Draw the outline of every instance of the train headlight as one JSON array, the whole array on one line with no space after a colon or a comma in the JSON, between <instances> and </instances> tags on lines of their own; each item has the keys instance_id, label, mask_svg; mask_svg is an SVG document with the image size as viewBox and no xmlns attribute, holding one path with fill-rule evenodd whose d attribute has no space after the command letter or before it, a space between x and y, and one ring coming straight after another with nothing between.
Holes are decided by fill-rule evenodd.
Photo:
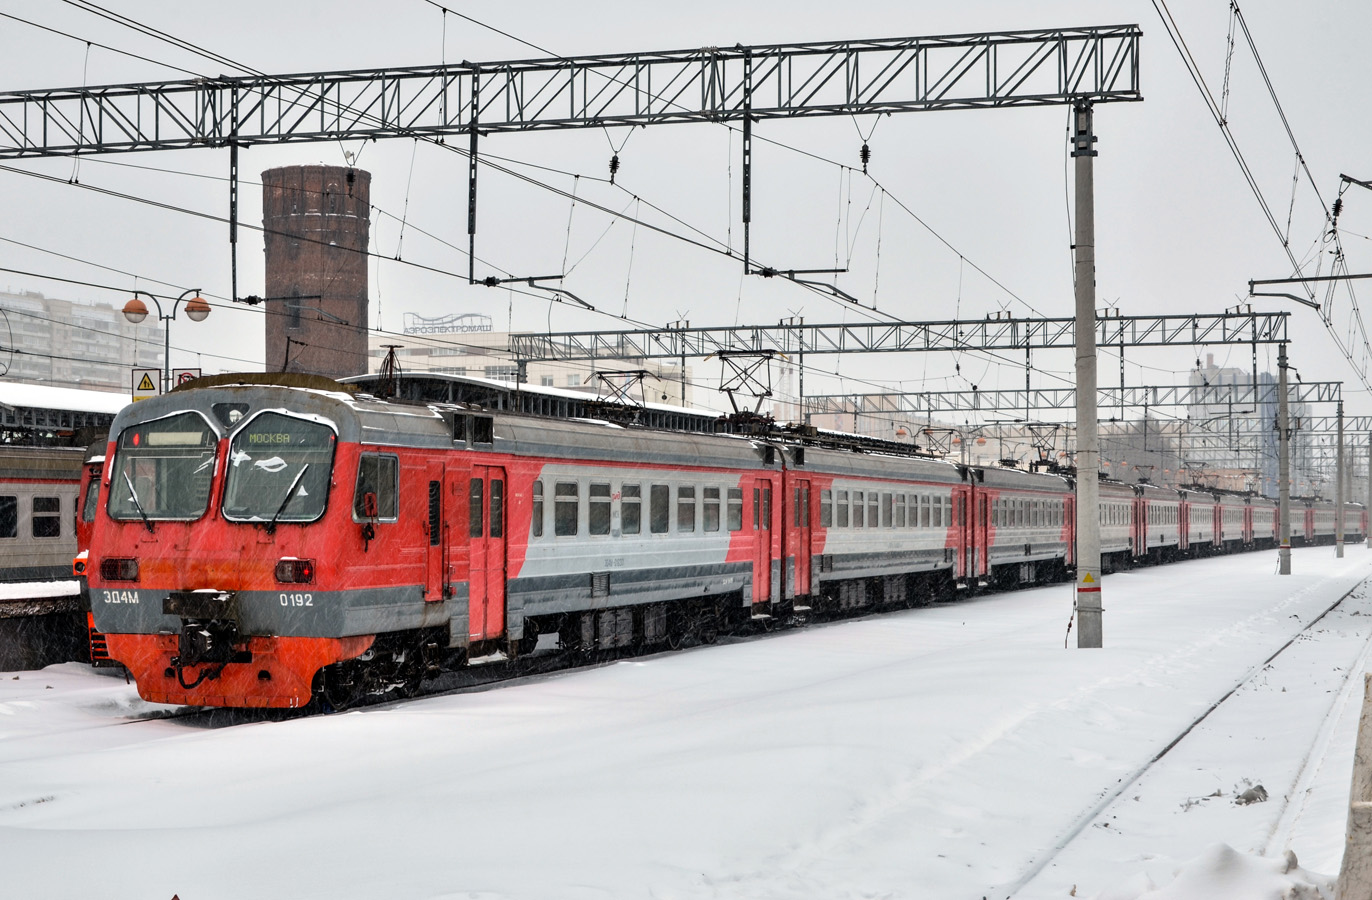
<instances>
[{"instance_id":1,"label":"train headlight","mask_svg":"<svg viewBox=\"0 0 1372 900\"><path fill-rule=\"evenodd\" d=\"M138 581L139 575L139 568L137 559L129 558L106 558L101 561L100 568L101 578L106 581Z\"/></svg>"},{"instance_id":2,"label":"train headlight","mask_svg":"<svg viewBox=\"0 0 1372 900\"><path fill-rule=\"evenodd\" d=\"M315 568L313 560L290 558L285 558L278 562L275 569L275 576L278 581L284 583L294 583L298 584L309 583L313 581Z\"/></svg>"}]
</instances>

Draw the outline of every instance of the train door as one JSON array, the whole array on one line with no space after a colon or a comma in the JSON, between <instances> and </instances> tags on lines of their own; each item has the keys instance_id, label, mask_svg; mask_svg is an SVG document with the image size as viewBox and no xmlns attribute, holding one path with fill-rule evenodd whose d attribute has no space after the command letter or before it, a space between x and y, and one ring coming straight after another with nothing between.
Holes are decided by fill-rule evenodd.
<instances>
[{"instance_id":1,"label":"train door","mask_svg":"<svg viewBox=\"0 0 1372 900\"><path fill-rule=\"evenodd\" d=\"M442 462L431 462L428 467L427 494L427 517L424 530L427 540L426 574L424 599L429 603L444 600L445 586L446 527L443 505L444 470Z\"/></svg>"},{"instance_id":2,"label":"train door","mask_svg":"<svg viewBox=\"0 0 1372 900\"><path fill-rule=\"evenodd\" d=\"M1133 549L1133 556L1138 557L1144 556L1147 551L1147 501L1136 497L1131 504L1134 512L1132 525Z\"/></svg>"},{"instance_id":3,"label":"train door","mask_svg":"<svg viewBox=\"0 0 1372 900\"><path fill-rule=\"evenodd\" d=\"M801 478L794 483L793 494L793 521L795 546L794 561L795 569L794 592L796 596L809 596L811 586L811 562L812 542L810 499L810 480Z\"/></svg>"},{"instance_id":4,"label":"train door","mask_svg":"<svg viewBox=\"0 0 1372 900\"><path fill-rule=\"evenodd\" d=\"M472 466L469 485L468 522L470 554L469 632L472 640L490 639L500 636L504 630L506 575L506 476L503 467Z\"/></svg>"},{"instance_id":5,"label":"train door","mask_svg":"<svg viewBox=\"0 0 1372 900\"><path fill-rule=\"evenodd\" d=\"M975 549L973 555L973 574L978 576L988 574L989 544L989 498L986 493L978 491L975 497L975 506L976 512L974 526L974 539Z\"/></svg>"},{"instance_id":6,"label":"train door","mask_svg":"<svg viewBox=\"0 0 1372 900\"><path fill-rule=\"evenodd\" d=\"M955 526L962 552L959 564L958 577L969 577L973 574L975 562L975 553L973 545L973 531L968 516L968 493L960 490L955 499Z\"/></svg>"},{"instance_id":7,"label":"train door","mask_svg":"<svg viewBox=\"0 0 1372 900\"><path fill-rule=\"evenodd\" d=\"M1189 502L1183 502L1179 504L1178 513L1178 549L1182 551L1189 549L1190 533L1189 519L1191 506Z\"/></svg>"},{"instance_id":8,"label":"train door","mask_svg":"<svg viewBox=\"0 0 1372 900\"><path fill-rule=\"evenodd\" d=\"M772 596L772 483L766 479L758 479L753 489L753 524L756 541L756 555L753 599L755 603L771 601Z\"/></svg>"}]
</instances>

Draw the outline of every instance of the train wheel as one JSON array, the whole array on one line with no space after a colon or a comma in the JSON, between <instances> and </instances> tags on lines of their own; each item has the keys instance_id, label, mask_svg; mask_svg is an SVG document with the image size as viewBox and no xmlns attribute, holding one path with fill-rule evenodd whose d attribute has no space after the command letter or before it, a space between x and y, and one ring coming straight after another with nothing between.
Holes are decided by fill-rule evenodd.
<instances>
[{"instance_id":1,"label":"train wheel","mask_svg":"<svg viewBox=\"0 0 1372 900\"><path fill-rule=\"evenodd\" d=\"M706 604L701 607L696 619L696 629L700 642L706 644L714 644L718 639L720 632L720 612L714 604Z\"/></svg>"},{"instance_id":2,"label":"train wheel","mask_svg":"<svg viewBox=\"0 0 1372 900\"><path fill-rule=\"evenodd\" d=\"M323 713L343 711L353 707L361 701L363 694L355 672L350 671L344 664L337 664L323 668L319 673L315 699Z\"/></svg>"},{"instance_id":3,"label":"train wheel","mask_svg":"<svg viewBox=\"0 0 1372 900\"><path fill-rule=\"evenodd\" d=\"M517 645L518 656L527 656L535 652L537 648L540 632L534 619L524 619L523 634Z\"/></svg>"},{"instance_id":4,"label":"train wheel","mask_svg":"<svg viewBox=\"0 0 1372 900\"><path fill-rule=\"evenodd\" d=\"M666 645L671 650L679 650L685 647L690 643L691 631L689 618L678 604L671 604L667 610Z\"/></svg>"}]
</instances>

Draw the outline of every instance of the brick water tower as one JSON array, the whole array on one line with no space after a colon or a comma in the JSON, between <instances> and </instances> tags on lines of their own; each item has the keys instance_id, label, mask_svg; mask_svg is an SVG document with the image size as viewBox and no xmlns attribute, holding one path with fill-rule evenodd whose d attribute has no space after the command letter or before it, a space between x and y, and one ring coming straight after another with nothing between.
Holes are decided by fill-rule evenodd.
<instances>
[{"instance_id":1,"label":"brick water tower","mask_svg":"<svg viewBox=\"0 0 1372 900\"><path fill-rule=\"evenodd\" d=\"M355 168L313 165L276 168L262 172L265 239L266 344L265 370L313 373L335 378L367 373L368 361L367 324L368 307L369 173Z\"/></svg>"}]
</instances>

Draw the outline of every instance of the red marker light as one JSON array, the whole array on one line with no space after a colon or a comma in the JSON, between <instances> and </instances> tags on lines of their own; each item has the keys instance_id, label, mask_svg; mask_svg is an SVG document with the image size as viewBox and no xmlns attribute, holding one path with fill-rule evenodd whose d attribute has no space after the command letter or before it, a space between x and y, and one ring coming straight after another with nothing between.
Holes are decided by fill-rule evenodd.
<instances>
[{"instance_id":1,"label":"red marker light","mask_svg":"<svg viewBox=\"0 0 1372 900\"><path fill-rule=\"evenodd\" d=\"M305 584L313 582L314 572L314 561L305 559L282 559L275 565L275 576L278 581L284 583L295 583Z\"/></svg>"},{"instance_id":2,"label":"red marker light","mask_svg":"<svg viewBox=\"0 0 1372 900\"><path fill-rule=\"evenodd\" d=\"M140 433L135 432L132 437L132 443L135 447L139 446L140 442Z\"/></svg>"}]
</instances>

